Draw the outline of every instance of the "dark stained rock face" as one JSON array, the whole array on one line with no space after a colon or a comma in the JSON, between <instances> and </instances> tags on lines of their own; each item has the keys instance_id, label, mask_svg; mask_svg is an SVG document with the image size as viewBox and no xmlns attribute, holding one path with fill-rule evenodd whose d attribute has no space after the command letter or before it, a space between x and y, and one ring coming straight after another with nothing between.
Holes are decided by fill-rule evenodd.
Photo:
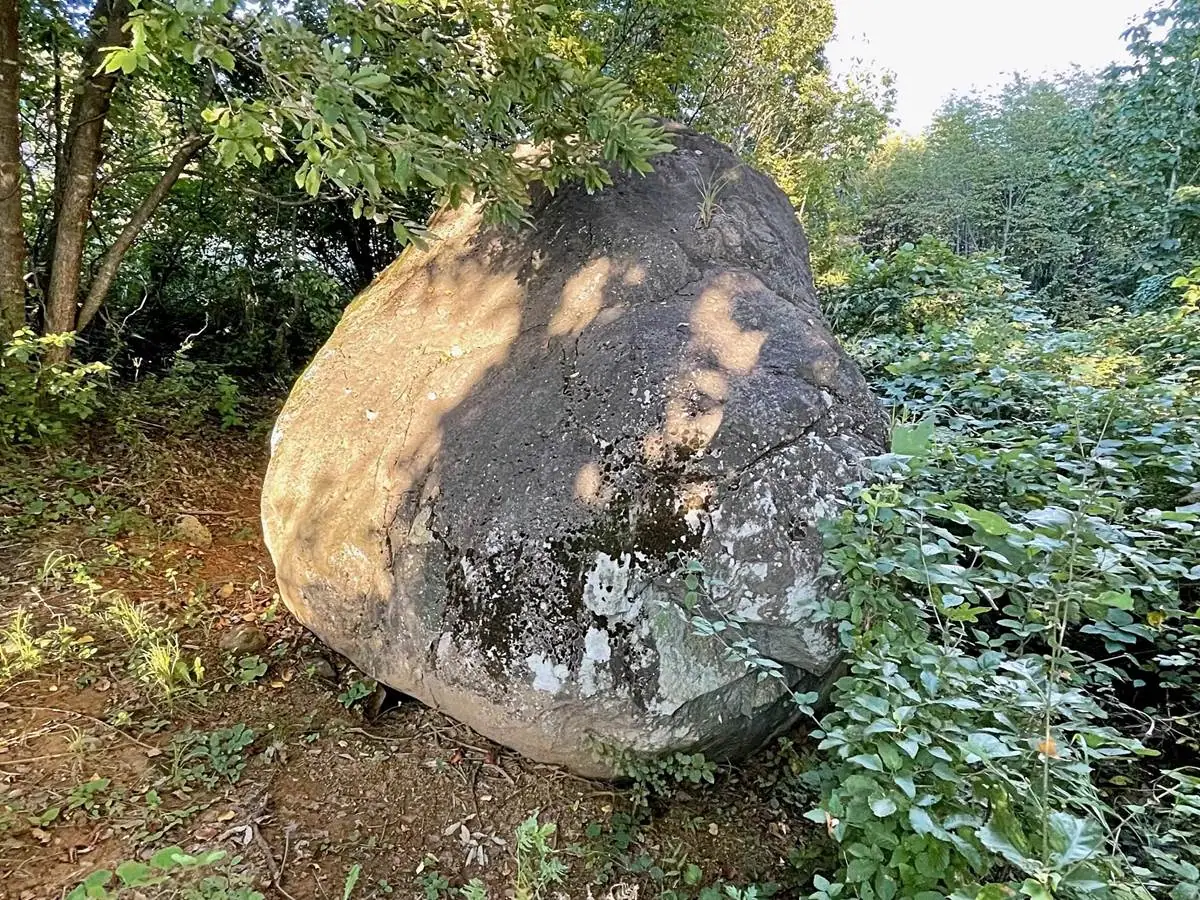
<instances>
[{"instance_id":1,"label":"dark stained rock face","mask_svg":"<svg viewBox=\"0 0 1200 900\"><path fill-rule=\"evenodd\" d=\"M830 587L820 580L818 524L866 455L880 451L884 422L859 372L830 335L814 298L805 239L787 200L771 181L710 139L676 128L676 150L657 159L652 176L616 176L616 185L592 196L573 186L536 202L532 226L519 232L482 227L477 207L439 214L427 249L410 248L359 297L294 388L274 432L262 517L283 598L303 624L365 671L526 755L594 775L609 772L608 750L654 753L689 748L728 758L751 750L795 715L786 691L821 688L838 658L834 637L817 612ZM780 663L785 679L762 679L727 653L726 638L703 636L693 628L680 570L691 562L704 569L707 618L737 617L761 654Z\"/></svg>"}]
</instances>

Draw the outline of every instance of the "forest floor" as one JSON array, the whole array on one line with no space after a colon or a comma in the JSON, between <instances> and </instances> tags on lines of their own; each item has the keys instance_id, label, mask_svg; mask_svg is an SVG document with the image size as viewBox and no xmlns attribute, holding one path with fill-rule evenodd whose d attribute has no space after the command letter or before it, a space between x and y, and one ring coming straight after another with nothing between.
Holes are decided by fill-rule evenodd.
<instances>
[{"instance_id":1,"label":"forest floor","mask_svg":"<svg viewBox=\"0 0 1200 900\"><path fill-rule=\"evenodd\" d=\"M0 898L159 896L118 889L123 881L152 884L160 869L137 865L154 859L205 898L304 898L457 897L469 879L481 878L494 898L512 896L528 873L549 872L561 861L565 879L544 892L578 898L707 898L730 885L775 883L794 896L805 857L817 852L816 826L796 817L778 773L800 762L787 740L744 768L719 770L715 785L686 786L669 799L639 806L635 789L586 780L521 758L418 703L377 689L298 625L280 603L259 528L259 488L265 464L262 437L220 436L114 441L0 464ZM544 854L518 854L513 838L519 824L533 816L557 827ZM181 515L194 515L208 530L183 541L177 523ZM167 864L153 854L169 846L186 853ZM91 874L93 893L77 891Z\"/></svg>"}]
</instances>

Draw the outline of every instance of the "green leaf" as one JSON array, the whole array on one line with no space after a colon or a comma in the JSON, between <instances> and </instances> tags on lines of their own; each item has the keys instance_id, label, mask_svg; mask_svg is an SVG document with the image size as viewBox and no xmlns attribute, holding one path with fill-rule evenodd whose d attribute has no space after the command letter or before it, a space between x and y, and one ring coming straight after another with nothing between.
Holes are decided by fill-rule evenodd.
<instances>
[{"instance_id":1,"label":"green leaf","mask_svg":"<svg viewBox=\"0 0 1200 900\"><path fill-rule=\"evenodd\" d=\"M149 863L152 867L166 871L179 867L181 860L188 855L178 846L171 846L162 849L154 853L151 857Z\"/></svg>"},{"instance_id":2,"label":"green leaf","mask_svg":"<svg viewBox=\"0 0 1200 900\"><path fill-rule=\"evenodd\" d=\"M860 754L849 758L847 762L872 771L882 772L884 767L881 758L876 754Z\"/></svg>"},{"instance_id":3,"label":"green leaf","mask_svg":"<svg viewBox=\"0 0 1200 900\"><path fill-rule=\"evenodd\" d=\"M362 868L360 864L354 863L350 869L346 877L343 891L342 900L349 900L359 880L361 874Z\"/></svg>"},{"instance_id":4,"label":"green leaf","mask_svg":"<svg viewBox=\"0 0 1200 900\"><path fill-rule=\"evenodd\" d=\"M1128 611L1133 609L1134 605L1134 600L1129 593L1111 590L1103 592L1095 597L1095 601L1109 607Z\"/></svg>"},{"instance_id":5,"label":"green leaf","mask_svg":"<svg viewBox=\"0 0 1200 900\"><path fill-rule=\"evenodd\" d=\"M974 732L969 735L962 749L968 754L968 762L975 762L974 756L979 760L987 760L1010 757L1018 755L1018 751L1011 748L993 734L986 732Z\"/></svg>"},{"instance_id":6,"label":"green leaf","mask_svg":"<svg viewBox=\"0 0 1200 900\"><path fill-rule=\"evenodd\" d=\"M1024 849L1027 844L1024 836L1012 815L1002 815L998 813L982 828L976 832L976 836L986 849L999 855L1009 863L1024 871L1036 870L1038 864L1028 858Z\"/></svg>"},{"instance_id":7,"label":"green leaf","mask_svg":"<svg viewBox=\"0 0 1200 900\"><path fill-rule=\"evenodd\" d=\"M151 867L139 861L127 860L118 865L116 869L116 875L127 888L147 884L152 871Z\"/></svg>"},{"instance_id":8,"label":"green leaf","mask_svg":"<svg viewBox=\"0 0 1200 900\"><path fill-rule=\"evenodd\" d=\"M985 533L994 536L1003 536L1009 534L1012 530L1011 526L1004 517L990 510L982 510L960 503L954 503L953 508L965 515L969 522Z\"/></svg>"},{"instance_id":9,"label":"green leaf","mask_svg":"<svg viewBox=\"0 0 1200 900\"><path fill-rule=\"evenodd\" d=\"M1020 889L1022 894L1030 900L1054 900L1053 894L1049 890L1043 883L1033 878L1027 878L1021 885Z\"/></svg>"},{"instance_id":10,"label":"green leaf","mask_svg":"<svg viewBox=\"0 0 1200 900\"><path fill-rule=\"evenodd\" d=\"M858 883L869 881L881 865L876 860L865 857L860 857L851 860L846 868L846 881L853 883Z\"/></svg>"},{"instance_id":11,"label":"green leaf","mask_svg":"<svg viewBox=\"0 0 1200 900\"><path fill-rule=\"evenodd\" d=\"M213 61L221 68L227 72L232 72L235 66L235 61L231 52L225 48L216 48L212 55Z\"/></svg>"},{"instance_id":12,"label":"green leaf","mask_svg":"<svg viewBox=\"0 0 1200 900\"><path fill-rule=\"evenodd\" d=\"M1054 812L1049 815L1050 841L1054 851L1053 861L1056 868L1065 868L1088 858L1099 852L1104 840L1104 833L1099 824L1092 820L1080 818L1065 812Z\"/></svg>"},{"instance_id":13,"label":"green leaf","mask_svg":"<svg viewBox=\"0 0 1200 900\"><path fill-rule=\"evenodd\" d=\"M870 806L874 815L879 818L884 818L894 814L897 810L897 806L895 802L889 798L884 797L875 799L871 801Z\"/></svg>"},{"instance_id":14,"label":"green leaf","mask_svg":"<svg viewBox=\"0 0 1200 900\"><path fill-rule=\"evenodd\" d=\"M909 809L908 817L910 825L915 833L921 835L936 834L942 831L936 825L927 811L919 807L914 806Z\"/></svg>"},{"instance_id":15,"label":"green leaf","mask_svg":"<svg viewBox=\"0 0 1200 900\"><path fill-rule=\"evenodd\" d=\"M931 447L934 430L934 421L932 417L928 417L913 425L898 424L893 427L891 446L891 452L894 454L915 457L923 457Z\"/></svg>"}]
</instances>

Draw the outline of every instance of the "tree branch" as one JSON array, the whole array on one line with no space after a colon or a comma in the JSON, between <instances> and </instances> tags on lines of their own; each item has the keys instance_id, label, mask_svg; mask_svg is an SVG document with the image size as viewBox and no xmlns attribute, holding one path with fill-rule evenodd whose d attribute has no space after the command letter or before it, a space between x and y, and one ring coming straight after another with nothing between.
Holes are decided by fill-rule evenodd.
<instances>
[{"instance_id":1,"label":"tree branch","mask_svg":"<svg viewBox=\"0 0 1200 900\"><path fill-rule=\"evenodd\" d=\"M76 329L79 333L92 321L105 299L125 255L140 235L144 228L190 162L212 139L207 135L195 135L185 140L175 152L170 165L134 212L115 241L104 254L78 315Z\"/></svg>"}]
</instances>

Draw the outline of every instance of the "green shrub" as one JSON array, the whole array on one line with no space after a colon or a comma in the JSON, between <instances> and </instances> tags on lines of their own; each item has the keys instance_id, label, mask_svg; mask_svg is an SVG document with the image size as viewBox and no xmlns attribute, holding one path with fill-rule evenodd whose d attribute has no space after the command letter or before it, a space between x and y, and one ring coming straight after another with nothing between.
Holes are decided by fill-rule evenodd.
<instances>
[{"instance_id":1,"label":"green shrub","mask_svg":"<svg viewBox=\"0 0 1200 900\"><path fill-rule=\"evenodd\" d=\"M218 366L195 362L179 356L165 373L145 375L119 393L112 418L119 431L129 434L148 421L165 426L177 432L191 432L207 424L214 424L224 429L245 426L244 414L246 400L237 381Z\"/></svg>"},{"instance_id":2,"label":"green shrub","mask_svg":"<svg viewBox=\"0 0 1200 900\"><path fill-rule=\"evenodd\" d=\"M859 340L854 351L895 416L892 452L876 459L841 514L826 524L826 576L843 587L823 613L836 623L849 656L849 673L838 681L818 735L827 760L818 781L826 787L819 807L809 814L837 841L843 863L835 878L816 878L814 898L1003 898L1200 896L1197 771L1182 767L1178 747L1200 748L1200 624L1194 596L1200 581L1200 328L1191 278L1174 282L1180 301L1132 314L1116 309L1081 328L1063 331L1021 288L920 319L903 312L950 273L894 288L900 296L873 325L890 329Z\"/></svg>"},{"instance_id":3,"label":"green shrub","mask_svg":"<svg viewBox=\"0 0 1200 900\"><path fill-rule=\"evenodd\" d=\"M981 304L992 302L1017 290L1020 284L1016 275L993 258L983 255L965 257L957 255L942 241L926 235L917 244L905 243L885 259L863 260L852 270L847 283L832 287L826 292L825 311L837 332L850 335L883 330L913 331L928 325L953 325Z\"/></svg>"},{"instance_id":4,"label":"green shrub","mask_svg":"<svg viewBox=\"0 0 1200 900\"><path fill-rule=\"evenodd\" d=\"M84 363L74 360L57 363L46 362L45 357L52 348L71 347L75 338L71 333L37 336L27 328L17 331L0 353L0 442L7 444L51 443L61 441L70 435L74 428L97 413L102 408L109 367L99 362Z\"/></svg>"}]
</instances>

